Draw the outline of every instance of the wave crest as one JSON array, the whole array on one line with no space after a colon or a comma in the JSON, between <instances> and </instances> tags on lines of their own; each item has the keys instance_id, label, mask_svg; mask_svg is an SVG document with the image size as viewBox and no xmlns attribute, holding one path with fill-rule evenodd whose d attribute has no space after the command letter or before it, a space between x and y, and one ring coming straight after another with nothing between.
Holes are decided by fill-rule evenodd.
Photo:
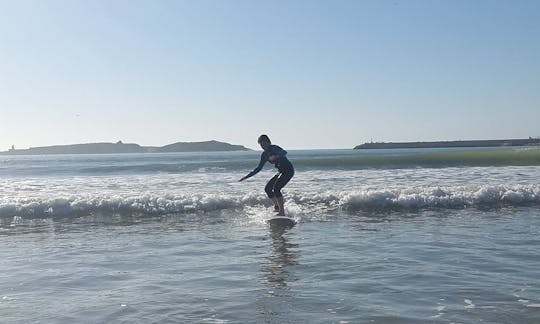
<instances>
[{"instance_id":1,"label":"wave crest","mask_svg":"<svg viewBox=\"0 0 540 324\"><path fill-rule=\"evenodd\" d=\"M479 208L495 208L503 206L517 206L540 205L540 185L517 185L513 186L495 185L493 186L431 187L399 189L367 189L339 192L327 192L312 194L289 192L286 197L291 204L295 204L302 210L311 211L315 208L324 212L339 209L347 211L378 210L401 210ZM0 200L0 217L47 218L80 216L106 213L121 214L160 215L182 213L201 213L231 209L241 210L246 208L271 204L263 194L203 194L181 195L154 195L150 194L138 195L75 195L67 197L10 199Z\"/></svg>"},{"instance_id":2,"label":"wave crest","mask_svg":"<svg viewBox=\"0 0 540 324\"><path fill-rule=\"evenodd\" d=\"M376 209L416 209L439 208L449 208L454 209L458 208L479 207L483 208L490 207L498 207L506 205L515 206L536 204L540 204L540 187L531 185L521 185L512 187L504 186L455 187L449 188L425 188L401 190L370 190L351 192L342 194L338 204L342 207L349 210Z\"/></svg>"}]
</instances>

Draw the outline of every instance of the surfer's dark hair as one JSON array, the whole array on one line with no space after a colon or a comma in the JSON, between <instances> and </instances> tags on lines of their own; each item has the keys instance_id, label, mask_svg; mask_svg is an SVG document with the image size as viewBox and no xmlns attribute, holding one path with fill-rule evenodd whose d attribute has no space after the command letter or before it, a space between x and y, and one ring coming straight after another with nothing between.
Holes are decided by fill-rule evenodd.
<instances>
[{"instance_id":1,"label":"surfer's dark hair","mask_svg":"<svg viewBox=\"0 0 540 324\"><path fill-rule=\"evenodd\" d=\"M271 142L268 136L263 134L264 135L260 135L258 139L258 143L260 144L262 142L266 142L271 143Z\"/></svg>"}]
</instances>

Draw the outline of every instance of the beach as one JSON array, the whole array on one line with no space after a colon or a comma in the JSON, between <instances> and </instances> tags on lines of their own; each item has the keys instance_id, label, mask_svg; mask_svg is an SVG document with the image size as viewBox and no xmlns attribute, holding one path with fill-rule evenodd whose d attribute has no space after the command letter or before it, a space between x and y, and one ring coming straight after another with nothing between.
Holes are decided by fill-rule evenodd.
<instances>
[{"instance_id":1,"label":"beach","mask_svg":"<svg viewBox=\"0 0 540 324\"><path fill-rule=\"evenodd\" d=\"M290 151L288 155L297 173L284 190L286 213L298 222L293 228L270 228L264 221L273 214L271 202L264 196L264 185L276 172L269 163L258 175L241 183L237 181L257 165L260 152L239 152L79 155L1 156L0 161L0 183L4 191L0 199L0 274L0 311L3 323L179 323L509 323L536 323L540 321L540 284L537 278L540 219L540 163L538 148L469 149L337 150Z\"/></svg>"}]
</instances>

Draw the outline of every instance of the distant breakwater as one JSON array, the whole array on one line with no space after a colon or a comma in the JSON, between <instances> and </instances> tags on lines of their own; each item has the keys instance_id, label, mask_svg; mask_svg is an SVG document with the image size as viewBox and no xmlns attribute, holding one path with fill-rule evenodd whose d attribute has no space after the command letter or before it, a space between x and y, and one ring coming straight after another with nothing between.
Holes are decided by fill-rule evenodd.
<instances>
[{"instance_id":1,"label":"distant breakwater","mask_svg":"<svg viewBox=\"0 0 540 324\"><path fill-rule=\"evenodd\" d=\"M514 146L535 146L540 145L540 138L529 138L527 139L514 139L492 140L480 140L446 141L416 142L377 142L365 143L357 146L353 149L386 149L409 148L442 148L465 147L491 147Z\"/></svg>"}]
</instances>

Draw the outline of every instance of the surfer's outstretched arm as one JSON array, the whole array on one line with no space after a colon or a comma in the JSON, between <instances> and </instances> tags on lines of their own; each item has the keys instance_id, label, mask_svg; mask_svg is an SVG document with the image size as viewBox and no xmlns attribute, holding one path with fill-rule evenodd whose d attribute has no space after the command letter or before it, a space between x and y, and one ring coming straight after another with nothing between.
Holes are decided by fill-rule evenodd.
<instances>
[{"instance_id":1,"label":"surfer's outstretched arm","mask_svg":"<svg viewBox=\"0 0 540 324\"><path fill-rule=\"evenodd\" d=\"M261 155L261 159L258 166L252 171L247 175L243 177L239 180L240 182L255 175L256 174L260 171L261 171L263 167L267 160L266 154L264 151Z\"/></svg>"}]
</instances>

